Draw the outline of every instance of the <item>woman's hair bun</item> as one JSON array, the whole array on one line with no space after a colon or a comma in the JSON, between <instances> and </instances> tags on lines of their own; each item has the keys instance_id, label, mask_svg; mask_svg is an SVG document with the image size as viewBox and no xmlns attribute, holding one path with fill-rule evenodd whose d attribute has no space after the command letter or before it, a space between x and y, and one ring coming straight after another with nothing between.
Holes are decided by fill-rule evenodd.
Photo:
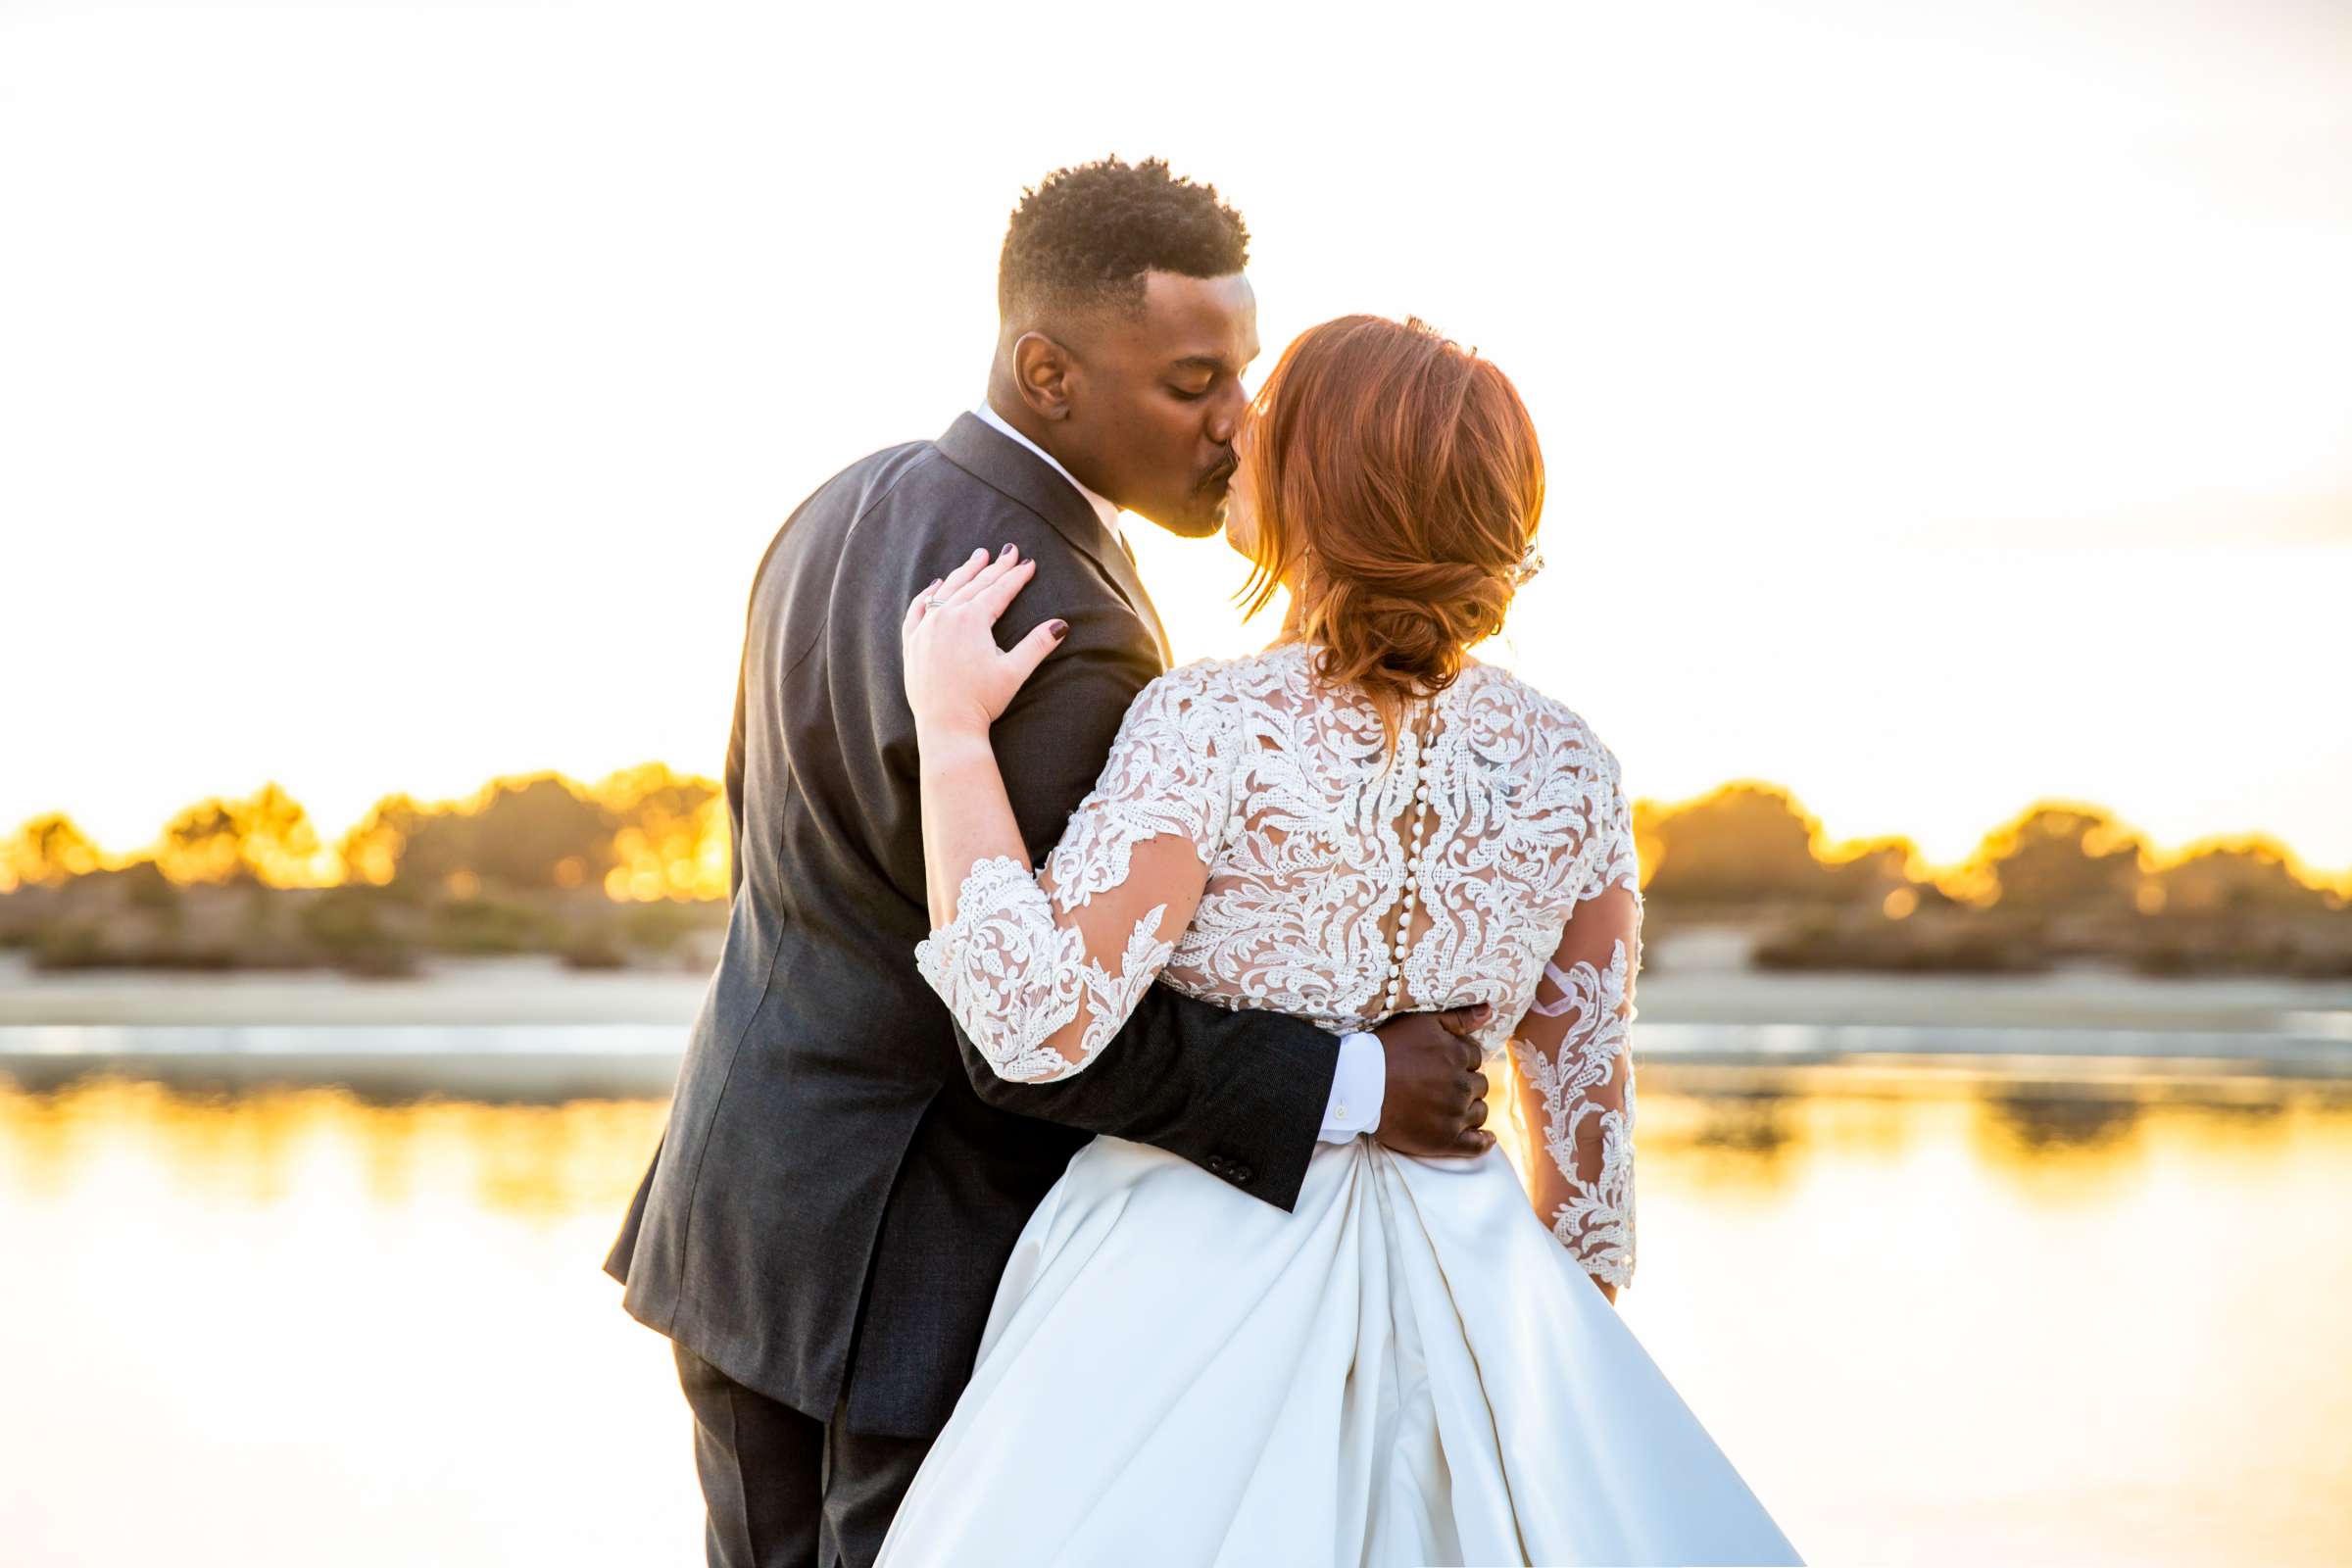
<instances>
[{"instance_id":1,"label":"woman's hair bun","mask_svg":"<svg viewBox=\"0 0 2352 1568\"><path fill-rule=\"evenodd\" d=\"M1256 507L1251 610L1263 604L1287 570L1301 565L1302 634L1323 646L1319 674L1361 686L1393 727L1405 701L1442 690L1459 676L1467 648L1499 632L1541 519L1544 465L1533 423L1514 387L1498 368L1420 322L1352 315L1308 329L1288 347L1255 402L1248 453Z\"/></svg>"}]
</instances>

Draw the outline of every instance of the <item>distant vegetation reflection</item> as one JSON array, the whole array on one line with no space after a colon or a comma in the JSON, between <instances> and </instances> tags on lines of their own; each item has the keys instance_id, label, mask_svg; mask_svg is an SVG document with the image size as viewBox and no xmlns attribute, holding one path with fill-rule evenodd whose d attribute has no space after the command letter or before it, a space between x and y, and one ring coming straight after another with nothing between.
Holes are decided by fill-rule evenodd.
<instances>
[{"instance_id":1,"label":"distant vegetation reflection","mask_svg":"<svg viewBox=\"0 0 2352 1568\"><path fill-rule=\"evenodd\" d=\"M580 1101L558 1104L488 1104L438 1100L381 1104L337 1088L272 1090L237 1096L191 1095L143 1082L100 1078L49 1093L29 1093L0 1081L0 1178L32 1195L53 1194L85 1175L126 1162L161 1164L172 1182L224 1203L275 1205L329 1187L386 1207L457 1200L503 1213L549 1217L622 1211L666 1114L661 1100ZM2185 1119L2254 1137L2286 1113L2286 1105L2142 1104L2129 1098L2040 1098L1995 1089L1939 1091L1939 1098L1774 1094L1706 1095L1653 1091L1641 1097L1637 1144L1643 1189L1726 1190L1753 1197L1796 1180L1809 1160L1893 1158L1948 1135L1980 1164L2025 1170L2039 1163L2078 1164L2085 1153L2127 1166L2149 1124ZM1502 1127L1506 1154L1524 1160L1525 1139Z\"/></svg>"}]
</instances>

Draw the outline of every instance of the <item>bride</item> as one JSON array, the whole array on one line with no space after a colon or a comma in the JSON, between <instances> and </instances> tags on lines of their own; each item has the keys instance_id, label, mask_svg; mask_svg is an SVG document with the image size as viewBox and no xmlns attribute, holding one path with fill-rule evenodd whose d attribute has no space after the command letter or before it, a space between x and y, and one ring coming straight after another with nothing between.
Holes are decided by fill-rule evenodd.
<instances>
[{"instance_id":1,"label":"bride","mask_svg":"<svg viewBox=\"0 0 2352 1568\"><path fill-rule=\"evenodd\" d=\"M1227 537L1252 564L1253 610L1287 586L1293 608L1281 639L1261 655L1172 669L1137 698L1100 779L1038 874L1032 872L991 751L990 724L1057 640L1057 622L1000 652L992 628L1033 569L1013 555L955 572L908 607L905 678L918 729L931 932L917 965L1003 1078L1046 1082L1083 1072L1152 983L1236 1007L1272 1007L1344 1032L1403 1011L1488 1004L1487 1062L1514 1068L1516 1112L1542 1145L1528 1193L1499 1149L1471 1160L1416 1160L1365 1139L1318 1147L1294 1212L1251 1201L1174 1154L1106 1136L1082 1149L1027 1225L1000 1286L975 1373L889 1531L885 1564L1797 1563L1795 1549L1614 1310L1634 1267L1632 1017L1642 907L1629 807L1615 757L1570 709L1464 650L1495 632L1533 559L1544 468L1525 407L1499 369L1422 326L1358 315L1310 328L1281 357L1242 434Z\"/></svg>"}]
</instances>

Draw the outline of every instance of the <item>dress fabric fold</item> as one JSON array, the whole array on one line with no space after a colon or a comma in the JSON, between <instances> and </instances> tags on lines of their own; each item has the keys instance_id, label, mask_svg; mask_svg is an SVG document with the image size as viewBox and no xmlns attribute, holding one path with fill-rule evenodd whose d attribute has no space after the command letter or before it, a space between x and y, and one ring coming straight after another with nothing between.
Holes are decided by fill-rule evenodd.
<instances>
[{"instance_id":1,"label":"dress fabric fold","mask_svg":"<svg viewBox=\"0 0 2352 1568\"><path fill-rule=\"evenodd\" d=\"M1318 1149L1295 1213L1253 1201L1180 1158L1139 1144L1102 1137L1082 1151L1023 1233L1001 1285L972 1381L906 1498L884 1548L883 1563L1182 1565L1513 1563L1797 1563L1803 1560L1612 1305L1530 1210L1520 1182L1499 1150L1468 1161L1401 1157L1365 1138Z\"/></svg>"}]
</instances>

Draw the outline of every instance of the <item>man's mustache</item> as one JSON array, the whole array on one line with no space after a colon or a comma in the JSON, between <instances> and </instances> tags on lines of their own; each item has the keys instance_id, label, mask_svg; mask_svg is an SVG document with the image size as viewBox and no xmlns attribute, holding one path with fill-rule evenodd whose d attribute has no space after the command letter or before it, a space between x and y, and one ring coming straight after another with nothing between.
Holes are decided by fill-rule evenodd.
<instances>
[{"instance_id":1,"label":"man's mustache","mask_svg":"<svg viewBox=\"0 0 2352 1568\"><path fill-rule=\"evenodd\" d=\"M1238 469L1238 457L1230 455L1204 473L1197 484L1197 489L1207 490L1222 487Z\"/></svg>"}]
</instances>

